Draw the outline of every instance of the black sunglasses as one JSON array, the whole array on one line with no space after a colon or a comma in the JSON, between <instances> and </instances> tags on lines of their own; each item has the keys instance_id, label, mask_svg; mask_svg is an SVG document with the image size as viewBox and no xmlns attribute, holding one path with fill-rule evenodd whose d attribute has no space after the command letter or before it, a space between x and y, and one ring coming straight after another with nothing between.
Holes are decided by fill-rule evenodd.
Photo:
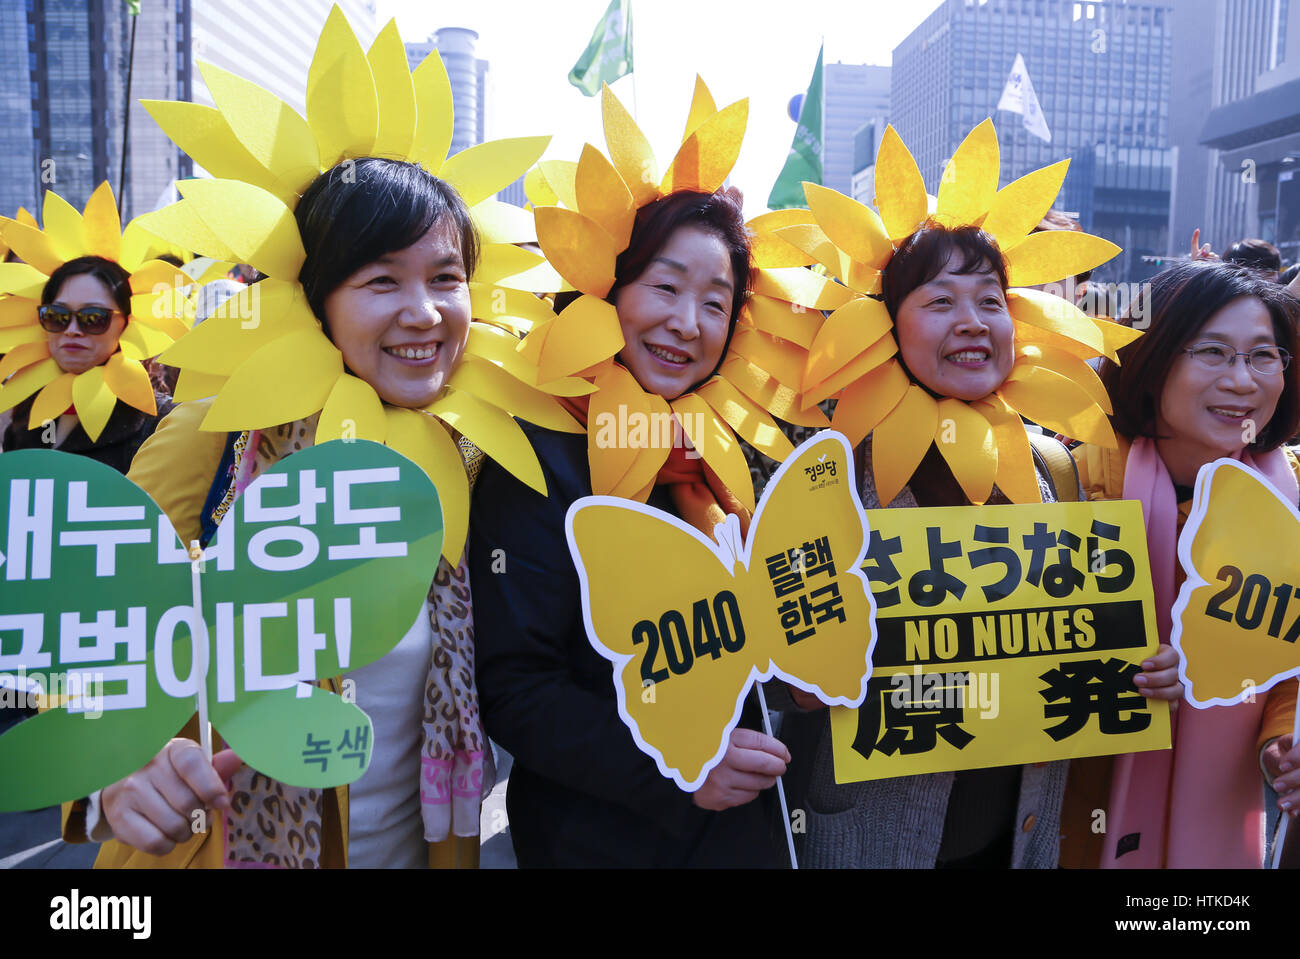
<instances>
[{"instance_id":1,"label":"black sunglasses","mask_svg":"<svg viewBox=\"0 0 1300 959\"><path fill-rule=\"evenodd\" d=\"M82 332L88 335L99 335L107 331L113 318L119 311L97 306L89 306L76 311L57 304L47 304L38 307L38 315L41 327L46 331L52 333L60 333L67 330L72 321L76 320Z\"/></svg>"}]
</instances>

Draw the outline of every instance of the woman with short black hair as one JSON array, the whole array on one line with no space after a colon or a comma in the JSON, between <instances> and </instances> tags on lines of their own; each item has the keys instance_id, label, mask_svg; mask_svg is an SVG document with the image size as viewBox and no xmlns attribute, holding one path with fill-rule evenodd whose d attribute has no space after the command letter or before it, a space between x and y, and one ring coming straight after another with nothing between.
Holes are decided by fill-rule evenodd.
<instances>
[{"instance_id":1,"label":"woman with short black hair","mask_svg":"<svg viewBox=\"0 0 1300 959\"><path fill-rule=\"evenodd\" d=\"M437 52L410 73L395 22L382 30L367 54L337 6L325 22L305 84L306 120L270 92L240 84L240 96L217 96L217 107L151 101L147 107L167 135L205 168L224 175L179 184L182 201L146 216L145 230L175 245L220 260L239 260L262 276L170 348L165 361L181 370L176 392L181 404L136 458L129 476L163 508L182 541L208 543L233 501L286 455L336 439L380 442L420 467L438 489L443 545L425 600L406 633L386 656L346 674L357 705L373 719L368 767L353 785L322 790L291 787L245 767L226 749L207 759L198 745L197 718L147 766L72 811L64 830L92 834L105 821L122 842L105 844L98 865L262 867L477 865L481 800L495 781L491 748L482 729L474 680L474 624L464 546L472 481L485 454L539 486L542 473L514 417L579 431L551 393L537 387L537 367L516 353L519 318L508 310L493 325L473 323L470 286L480 247L468 208L523 175L545 148L545 137L480 144L447 161L453 119ZM499 271L474 282L488 305L511 298L495 281ZM191 833L189 810L221 808L207 833ZM497 223L491 236L498 254L518 228ZM550 312L544 303L522 294L530 321ZM277 117L272 144L263 119ZM323 682L342 692L339 676Z\"/></svg>"},{"instance_id":2,"label":"woman with short black hair","mask_svg":"<svg viewBox=\"0 0 1300 959\"><path fill-rule=\"evenodd\" d=\"M478 863L479 802L494 780L491 750L479 720L474 675L472 606L461 541L452 530L468 521L456 489L483 454L427 410L443 397L464 356L471 330L470 278L479 243L464 202L456 191L414 163L364 157L333 167L307 188L294 211L305 253L297 284L268 277L248 289L227 316L196 327L196 344L180 343L182 376L208 360L208 350L245 336L246 309L270 337L298 336L303 349L336 356L339 369L329 374L363 395L392 426L389 443L437 474L447 539L426 602L407 634L380 660L349 672L359 705L372 718L375 732L370 764L356 783L330 790L303 789L272 781L243 765L228 748L204 760L194 722L144 769L105 789L82 806L88 836L106 841L99 866L165 865L398 866ZM234 498L279 460L321 441L329 417L366 415L366 403L355 399L353 409L328 410L329 385L314 384L310 396L288 398L310 410L292 421L221 433L199 429L222 401L239 401L238 376L216 384L217 400L185 402L137 456L129 476L166 511L182 540L207 542ZM181 810L216 806L225 812L210 833L193 835ZM454 456L455 477L447 478L444 449ZM243 390L273 390L269 383L242 383Z\"/></svg>"}]
</instances>

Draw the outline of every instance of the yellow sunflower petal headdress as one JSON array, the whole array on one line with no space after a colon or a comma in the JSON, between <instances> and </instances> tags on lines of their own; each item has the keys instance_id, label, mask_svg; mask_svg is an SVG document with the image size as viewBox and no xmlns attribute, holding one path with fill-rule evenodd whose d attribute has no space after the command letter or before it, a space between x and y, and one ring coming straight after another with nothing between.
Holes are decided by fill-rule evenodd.
<instances>
[{"instance_id":1,"label":"yellow sunflower petal headdress","mask_svg":"<svg viewBox=\"0 0 1300 959\"><path fill-rule=\"evenodd\" d=\"M93 192L81 213L52 191L45 193L42 231L29 215L0 223L0 235L22 262L0 264L0 394L0 413L35 394L27 427L33 429L73 407L90 440L97 440L119 400L153 416L157 411L153 387L141 361L156 356L186 332L193 320L193 304L182 292L191 280L169 263L149 258L150 252L137 238L133 220L124 235L110 186L106 181ZM52 273L68 261L91 254L116 262L130 273L131 309L117 351L103 364L79 374L63 372L49 353L47 334L40 326L37 312L43 288Z\"/></svg>"},{"instance_id":2,"label":"yellow sunflower petal headdress","mask_svg":"<svg viewBox=\"0 0 1300 959\"><path fill-rule=\"evenodd\" d=\"M883 135L876 166L876 210L817 184L803 184L810 209L771 214L763 238L772 257L791 263L820 264L838 284L803 269L804 296L790 288L790 299L806 306L834 310L816 332L802 376L800 401L805 407L838 396L832 425L856 444L871 434L876 485L881 503L889 503L909 480L934 442L971 503L984 503L995 483L1014 503L1039 502L1040 495L1030 447L1019 415L1075 438L1113 447L1116 441L1107 416L1112 410L1106 392L1087 360L1102 355L1114 360L1116 350L1139 334L1114 323L1090 317L1062 298L1027 286L1054 283L1101 265L1121 251L1106 239L1078 232L1031 232L1051 206L1064 180L1069 160L1035 171L998 190L999 148L992 120L985 120L966 137L946 167L937 197L928 196L914 159L891 126ZM976 225L996 239L1008 268L1008 302L1016 343L1013 369L999 390L975 402L933 397L910 378L898 358L892 318L879 298L881 274L901 242L930 220L946 228Z\"/></svg>"},{"instance_id":3,"label":"yellow sunflower petal headdress","mask_svg":"<svg viewBox=\"0 0 1300 959\"><path fill-rule=\"evenodd\" d=\"M23 207L19 207L13 218L4 217L0 216L0 262L3 262L11 251L11 247L4 239L3 234L4 226L9 223L16 222L39 230L39 225L33 215Z\"/></svg>"},{"instance_id":4,"label":"yellow sunflower petal headdress","mask_svg":"<svg viewBox=\"0 0 1300 959\"><path fill-rule=\"evenodd\" d=\"M205 320L162 358L182 370L175 397L180 401L216 396L201 428L218 431L261 429L319 414L317 442L349 436L385 443L419 464L437 484L445 515L444 555L454 564L460 557L467 529L469 488L460 454L446 426L457 431L527 484L544 493L546 484L533 450L513 416L563 431L582 431L552 396L590 392L586 382L563 377L539 391L535 369L514 350L518 334L553 315L548 304L527 291L557 289L562 283L541 257L510 244L535 241L529 217L489 198L533 166L549 140L545 137L489 141L447 158L453 123L451 87L437 51L410 73L394 20L365 52L339 9L333 7L320 37L307 78L306 119L270 93L217 67L199 65L217 107L181 102L145 102L146 108L170 138L217 178L178 183L183 200L144 218L150 231L219 260L250 264L268 277L237 295L219 317ZM373 156L416 162L455 187L470 208L483 240L481 263L470 284L473 317L467 348L442 394L423 411L385 406L371 385L345 371L341 353L323 332L297 279L306 254L293 212L301 194L319 174L346 160Z\"/></svg>"},{"instance_id":5,"label":"yellow sunflower petal headdress","mask_svg":"<svg viewBox=\"0 0 1300 959\"><path fill-rule=\"evenodd\" d=\"M542 384L566 377L583 376L594 385L588 412L589 461L594 492L645 501L671 449L603 441L597 423L636 418L643 422L660 422L672 414L704 461L750 511L755 507L752 482L737 435L770 457L781 461L794 450L772 416L810 425L827 423L819 411L802 412L797 401L797 386L814 328L810 318L792 309L779 280L758 269L752 297L741 310L730 348L718 373L699 389L670 401L646 391L614 357L625 345L615 307L605 299L615 282L615 261L629 245L637 211L676 191L711 193L722 187L737 158L747 123L747 99L718 110L705 84L698 78L682 142L662 178L647 138L606 85L602 92L603 121L608 157L588 143L577 162L543 161L525 184L534 203L538 241L549 262L581 296L551 320L533 329L518 349L538 365Z\"/></svg>"}]
</instances>

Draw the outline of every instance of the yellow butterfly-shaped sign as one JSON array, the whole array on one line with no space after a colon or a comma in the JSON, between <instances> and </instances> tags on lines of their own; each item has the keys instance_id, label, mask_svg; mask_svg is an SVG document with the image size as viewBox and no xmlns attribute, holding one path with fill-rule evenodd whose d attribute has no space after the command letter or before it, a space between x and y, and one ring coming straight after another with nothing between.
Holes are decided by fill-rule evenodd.
<instances>
[{"instance_id":1,"label":"yellow butterfly-shaped sign","mask_svg":"<svg viewBox=\"0 0 1300 959\"><path fill-rule=\"evenodd\" d=\"M674 516L633 501L602 496L576 500L566 515L566 533L579 575L587 635L594 648L613 663L619 711L640 749L655 759L661 773L689 792L698 789L721 758L752 683L776 675L834 705L859 706L866 694L875 639L874 602L861 567L870 535L855 484L850 444L841 434L824 430L800 445L772 477L757 507L746 542L734 515L714 529L714 541Z\"/></svg>"},{"instance_id":2,"label":"yellow butterfly-shaped sign","mask_svg":"<svg viewBox=\"0 0 1300 959\"><path fill-rule=\"evenodd\" d=\"M1300 512L1267 481L1237 460L1219 459L1201 469L1196 481L1193 505L1178 544L1178 556L1187 577L1172 611L1171 643L1181 652L1179 671L1190 703L1198 707L1231 705L1300 673L1300 552L1294 547L1300 540Z\"/></svg>"}]
</instances>

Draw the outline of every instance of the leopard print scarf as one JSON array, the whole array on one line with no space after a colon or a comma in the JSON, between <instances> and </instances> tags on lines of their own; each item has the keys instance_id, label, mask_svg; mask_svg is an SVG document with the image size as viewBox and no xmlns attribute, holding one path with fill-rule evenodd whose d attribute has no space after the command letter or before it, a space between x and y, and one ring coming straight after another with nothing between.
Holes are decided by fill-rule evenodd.
<instances>
[{"instance_id":1,"label":"leopard print scarf","mask_svg":"<svg viewBox=\"0 0 1300 959\"><path fill-rule=\"evenodd\" d=\"M433 650L425 691L419 783L426 842L441 842L451 833L463 837L478 836L480 804L496 782L491 750L479 714L474 665L472 604L466 563L464 555L454 568L442 557L427 595ZM315 868L321 864L325 792L318 790L287 786L244 766L232 778L232 810L225 818L225 866L239 868ZM313 445L317 416L271 429L247 433L238 438L232 490L235 495L283 457ZM466 439L456 437L472 487L481 467L483 454ZM235 496L223 500L223 512Z\"/></svg>"}]
</instances>

